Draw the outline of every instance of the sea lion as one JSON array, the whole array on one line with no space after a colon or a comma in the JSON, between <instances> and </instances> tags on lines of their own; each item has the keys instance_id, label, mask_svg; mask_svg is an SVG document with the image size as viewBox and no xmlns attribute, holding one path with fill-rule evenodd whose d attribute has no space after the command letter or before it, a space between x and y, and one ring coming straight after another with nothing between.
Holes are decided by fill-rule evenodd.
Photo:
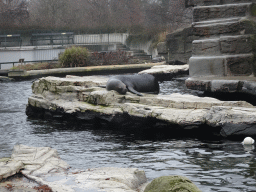
<instances>
[{"instance_id":1,"label":"sea lion","mask_svg":"<svg viewBox=\"0 0 256 192\"><path fill-rule=\"evenodd\" d=\"M158 82L153 75L147 74L136 74L134 75L119 75L111 77L107 82L106 86L107 90L114 90L121 94L126 94L127 91L129 91L140 96L144 96L139 92L149 92L157 94L159 93L159 86Z\"/></svg>"}]
</instances>

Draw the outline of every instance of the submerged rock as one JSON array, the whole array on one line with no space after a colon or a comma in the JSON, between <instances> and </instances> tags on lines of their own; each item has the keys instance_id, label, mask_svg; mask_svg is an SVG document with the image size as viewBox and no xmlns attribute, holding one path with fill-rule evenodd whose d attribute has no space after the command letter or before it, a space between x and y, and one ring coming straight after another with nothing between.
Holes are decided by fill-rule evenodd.
<instances>
[{"instance_id":1,"label":"submerged rock","mask_svg":"<svg viewBox=\"0 0 256 192\"><path fill-rule=\"evenodd\" d=\"M106 84L108 77L91 76L83 77L67 76L67 78L48 77L42 78L34 82L32 88L34 93L28 100L26 115L31 116L45 118L49 118L80 119L84 121L90 121L107 123L114 127L121 127L124 129L134 126L148 128L152 128L162 126L167 127L174 130L175 125L185 129L202 128L206 132L207 126L215 127L215 131L223 136L244 135L248 136L252 135L256 135L256 108L250 104L244 101L221 101L217 99L208 97L200 97L189 95L174 94L168 95L160 95L144 94L143 98L128 92L124 95L120 95L115 91L108 91L103 88L97 86Z\"/></svg>"},{"instance_id":2,"label":"submerged rock","mask_svg":"<svg viewBox=\"0 0 256 192\"><path fill-rule=\"evenodd\" d=\"M14 79L12 78L7 77L3 76L0 76L0 82L7 82L14 81Z\"/></svg>"},{"instance_id":3,"label":"submerged rock","mask_svg":"<svg viewBox=\"0 0 256 192\"><path fill-rule=\"evenodd\" d=\"M145 192L200 192L202 191L198 189L196 185L192 183L189 179L183 176L163 176L153 180L150 184L147 185L144 191Z\"/></svg>"}]
</instances>

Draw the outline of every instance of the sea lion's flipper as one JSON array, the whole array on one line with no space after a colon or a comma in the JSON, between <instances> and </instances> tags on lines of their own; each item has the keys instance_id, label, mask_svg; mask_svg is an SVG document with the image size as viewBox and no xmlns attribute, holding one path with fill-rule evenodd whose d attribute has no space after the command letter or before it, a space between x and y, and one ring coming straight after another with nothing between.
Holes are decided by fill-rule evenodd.
<instances>
[{"instance_id":1,"label":"sea lion's flipper","mask_svg":"<svg viewBox=\"0 0 256 192\"><path fill-rule=\"evenodd\" d=\"M97 87L106 88L106 85L100 85Z\"/></svg>"},{"instance_id":2,"label":"sea lion's flipper","mask_svg":"<svg viewBox=\"0 0 256 192\"><path fill-rule=\"evenodd\" d=\"M142 96L144 95L138 92L130 86L127 86L127 89L131 92L138 95L138 96Z\"/></svg>"}]
</instances>

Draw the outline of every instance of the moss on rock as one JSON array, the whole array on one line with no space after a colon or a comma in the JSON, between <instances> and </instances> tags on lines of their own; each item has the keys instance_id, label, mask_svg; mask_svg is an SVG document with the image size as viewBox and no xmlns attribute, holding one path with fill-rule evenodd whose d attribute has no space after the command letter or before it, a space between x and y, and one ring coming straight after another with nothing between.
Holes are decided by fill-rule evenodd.
<instances>
[{"instance_id":1,"label":"moss on rock","mask_svg":"<svg viewBox=\"0 0 256 192\"><path fill-rule=\"evenodd\" d=\"M251 14L252 16L256 16L256 4L252 4L251 9Z\"/></svg>"},{"instance_id":2,"label":"moss on rock","mask_svg":"<svg viewBox=\"0 0 256 192\"><path fill-rule=\"evenodd\" d=\"M198 189L196 185L192 183L189 179L183 176L163 176L153 180L150 184L148 184L144 191L145 192L200 192L202 191Z\"/></svg>"},{"instance_id":3,"label":"moss on rock","mask_svg":"<svg viewBox=\"0 0 256 192\"><path fill-rule=\"evenodd\" d=\"M246 19L241 19L240 22L241 26L240 27L245 30L245 32L244 30L245 34L255 34L256 32L256 24L254 20L252 19L244 18Z\"/></svg>"}]
</instances>

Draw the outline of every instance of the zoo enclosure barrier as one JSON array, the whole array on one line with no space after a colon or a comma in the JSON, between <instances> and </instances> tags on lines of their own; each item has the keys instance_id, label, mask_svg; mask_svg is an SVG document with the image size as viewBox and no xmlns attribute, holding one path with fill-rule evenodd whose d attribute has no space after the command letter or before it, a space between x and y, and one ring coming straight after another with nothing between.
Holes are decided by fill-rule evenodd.
<instances>
[{"instance_id":1,"label":"zoo enclosure barrier","mask_svg":"<svg viewBox=\"0 0 256 192\"><path fill-rule=\"evenodd\" d=\"M6 47L7 43L12 42L18 42L18 43L21 48L22 44L22 40L20 34L11 34L7 35L0 35L0 44L2 45L3 42L5 47Z\"/></svg>"},{"instance_id":2,"label":"zoo enclosure barrier","mask_svg":"<svg viewBox=\"0 0 256 192\"><path fill-rule=\"evenodd\" d=\"M32 34L31 39L30 37L30 42L32 46L37 45L39 44L37 43L41 41L45 41L49 40L50 41L50 45L54 45L54 41L58 41L62 45L66 44L70 44L70 39L71 41L71 43L74 44L74 33L72 32L64 32L62 33L40 33Z\"/></svg>"},{"instance_id":3,"label":"zoo enclosure barrier","mask_svg":"<svg viewBox=\"0 0 256 192\"><path fill-rule=\"evenodd\" d=\"M18 46L30 46L51 45L55 45L76 44L95 45L100 44L98 45L121 44L125 44L127 39L129 35L128 33L117 33L95 34L80 34L76 35L72 32L62 32L58 33L33 33L30 35L25 37L24 35L18 34L8 34L0 35L0 46L3 47L9 47L13 46L13 47L17 46L17 42L18 42Z\"/></svg>"}]
</instances>

